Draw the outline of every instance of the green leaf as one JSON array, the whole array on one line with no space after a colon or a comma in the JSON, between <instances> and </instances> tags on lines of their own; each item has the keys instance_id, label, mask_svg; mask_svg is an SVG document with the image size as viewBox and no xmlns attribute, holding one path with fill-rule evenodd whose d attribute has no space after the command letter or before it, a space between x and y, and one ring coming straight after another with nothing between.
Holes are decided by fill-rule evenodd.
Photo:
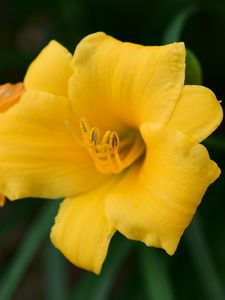
<instances>
[{"instance_id":1,"label":"green leaf","mask_svg":"<svg viewBox=\"0 0 225 300\"><path fill-rule=\"evenodd\" d=\"M193 6L187 7L178 13L171 23L168 27L164 35L163 42L163 44L167 44L180 41L181 36L185 25L189 18L195 13L196 13L197 9L196 5L191 5ZM202 82L202 73L201 66L197 58L193 52L189 49L186 49L186 61L185 80L185 84L201 84Z\"/></svg>"},{"instance_id":2,"label":"green leaf","mask_svg":"<svg viewBox=\"0 0 225 300\"><path fill-rule=\"evenodd\" d=\"M186 23L189 18L195 13L196 13L196 6L192 5L194 6L188 7L186 7L179 12L175 17L167 28L166 32L164 34L163 40L163 44L166 44L179 41L183 30Z\"/></svg>"},{"instance_id":3,"label":"green leaf","mask_svg":"<svg viewBox=\"0 0 225 300\"><path fill-rule=\"evenodd\" d=\"M118 243L112 246L101 276L100 276L98 281L92 293L91 298L93 300L107 300L112 287L114 281L120 266L129 253L132 249L134 247L135 243L126 239L125 237L121 237L121 239L118 239Z\"/></svg>"},{"instance_id":4,"label":"green leaf","mask_svg":"<svg viewBox=\"0 0 225 300\"><path fill-rule=\"evenodd\" d=\"M49 242L45 250L44 262L45 266L45 273L44 275L45 279L46 291L45 296L46 300L52 299L57 300L64 300L66 296L66 290L68 275L66 265L67 267L67 263L66 260L60 252L56 249Z\"/></svg>"},{"instance_id":5,"label":"green leaf","mask_svg":"<svg viewBox=\"0 0 225 300\"><path fill-rule=\"evenodd\" d=\"M128 240L121 236L117 234L114 238L110 246L109 254L103 267L101 275L97 276L93 274L89 273L85 274L84 278L77 284L75 288L72 292L67 299L70 300L84 300L88 299L95 300L107 300L111 290L114 280L117 275L119 268L124 260L132 249L134 247L135 243Z\"/></svg>"},{"instance_id":6,"label":"green leaf","mask_svg":"<svg viewBox=\"0 0 225 300\"><path fill-rule=\"evenodd\" d=\"M193 5L189 7L184 9L179 13L176 16L168 27L164 35L163 42L163 44L166 44L180 41L181 36L185 25L188 19L195 13L196 13L197 9L195 5ZM202 83L202 73L201 66L196 56L190 49L186 49L186 63L185 80L185 84L189 84L190 85L194 84L199 85Z\"/></svg>"},{"instance_id":7,"label":"green leaf","mask_svg":"<svg viewBox=\"0 0 225 300\"><path fill-rule=\"evenodd\" d=\"M173 294L173 290L171 285L169 276L166 264L163 258L162 253L160 253L158 249L143 247L140 253L140 264L144 280L146 290L149 300L171 300L175 299Z\"/></svg>"},{"instance_id":8,"label":"green leaf","mask_svg":"<svg viewBox=\"0 0 225 300\"><path fill-rule=\"evenodd\" d=\"M206 295L207 299L220 300L225 299L225 294L224 290L223 285L219 277L209 250L203 234L199 218L195 217L188 229L185 235L186 241L190 251L192 257L197 271Z\"/></svg>"},{"instance_id":9,"label":"green leaf","mask_svg":"<svg viewBox=\"0 0 225 300\"><path fill-rule=\"evenodd\" d=\"M95 275L91 273L87 273L84 271L85 272L83 276L77 283L75 287L70 293L66 299L69 300L82 300L91 299L90 296L91 290L92 292L93 287L96 283L97 279L96 275Z\"/></svg>"},{"instance_id":10,"label":"green leaf","mask_svg":"<svg viewBox=\"0 0 225 300\"><path fill-rule=\"evenodd\" d=\"M38 248L42 242L47 236L49 234L50 228L54 220L54 217L57 211L59 203L58 201L54 200L45 205L41 211L36 221L30 229L21 244L18 248L8 268L4 273L3 277L0 283L0 300L10 300L12 296L16 289L31 261Z\"/></svg>"},{"instance_id":11,"label":"green leaf","mask_svg":"<svg viewBox=\"0 0 225 300\"><path fill-rule=\"evenodd\" d=\"M201 66L196 56L190 49L186 49L186 61L185 80L185 84L194 85L201 85L202 83L202 73Z\"/></svg>"}]
</instances>

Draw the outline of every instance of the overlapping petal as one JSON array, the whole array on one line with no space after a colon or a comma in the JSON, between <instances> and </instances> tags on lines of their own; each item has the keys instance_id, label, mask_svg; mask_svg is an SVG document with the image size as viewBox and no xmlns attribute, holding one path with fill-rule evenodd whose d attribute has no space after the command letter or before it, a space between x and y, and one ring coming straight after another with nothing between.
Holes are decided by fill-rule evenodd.
<instances>
[{"instance_id":1,"label":"overlapping petal","mask_svg":"<svg viewBox=\"0 0 225 300\"><path fill-rule=\"evenodd\" d=\"M216 164L210 160L206 149L201 145L192 140L184 134L176 130L164 128L146 123L141 126L141 132L147 148L146 156L141 166L141 162L129 170L123 179L107 199L106 206L107 217L111 220L113 226L130 239L140 240L151 246L164 248L169 254L173 254L177 246L183 232L190 222L207 188L219 175L220 171Z\"/></svg>"},{"instance_id":2,"label":"overlapping petal","mask_svg":"<svg viewBox=\"0 0 225 300\"><path fill-rule=\"evenodd\" d=\"M0 86L0 111L1 113L6 111L11 107L17 103L24 92L24 87L23 83L19 82L21 83L12 84L8 83L1 85Z\"/></svg>"},{"instance_id":3,"label":"overlapping petal","mask_svg":"<svg viewBox=\"0 0 225 300\"><path fill-rule=\"evenodd\" d=\"M116 130L125 124L127 126L136 127L147 121L164 123L168 121L179 97L184 83L185 53L184 43L175 43L158 47L144 46L128 43L121 42L103 33L97 33L84 38L77 47L73 58L74 74L71 78L69 85L69 94L74 110L79 117L85 116L92 124L105 129L112 129Z\"/></svg>"},{"instance_id":4,"label":"overlapping petal","mask_svg":"<svg viewBox=\"0 0 225 300\"><path fill-rule=\"evenodd\" d=\"M193 137L197 142L201 142L203 140L208 136L218 127L222 120L223 116L223 112L220 104L213 92L209 89L202 86L191 86L185 85L180 98L173 113L168 125L181 131Z\"/></svg>"},{"instance_id":5,"label":"overlapping petal","mask_svg":"<svg viewBox=\"0 0 225 300\"><path fill-rule=\"evenodd\" d=\"M105 197L113 183L109 182L87 193L82 194L75 197L65 199L61 205L59 212L56 218L54 226L51 233L51 239L56 248L57 248L73 263L78 266L96 273L99 274L106 255L109 243L113 234L114 234L115 230L108 222L105 215Z\"/></svg>"},{"instance_id":6,"label":"overlapping petal","mask_svg":"<svg viewBox=\"0 0 225 300\"><path fill-rule=\"evenodd\" d=\"M81 192L87 191L103 181L107 176L103 177L96 169L92 160L86 150L78 144L65 125L65 120L75 127L79 120L74 120L68 107L68 102L66 98L56 96L43 92L31 91L25 93L18 104L5 113L0 115L0 185L0 189L5 195L11 199L15 199L25 197L37 197L56 198L73 196Z\"/></svg>"},{"instance_id":7,"label":"overlapping petal","mask_svg":"<svg viewBox=\"0 0 225 300\"><path fill-rule=\"evenodd\" d=\"M53 40L43 49L34 61L30 65L24 79L24 82L26 90L37 90L49 92L54 94L58 96L62 96L66 97L68 94L68 83L69 79L72 74L72 69L71 64L72 56L67 49L57 42Z\"/></svg>"}]
</instances>

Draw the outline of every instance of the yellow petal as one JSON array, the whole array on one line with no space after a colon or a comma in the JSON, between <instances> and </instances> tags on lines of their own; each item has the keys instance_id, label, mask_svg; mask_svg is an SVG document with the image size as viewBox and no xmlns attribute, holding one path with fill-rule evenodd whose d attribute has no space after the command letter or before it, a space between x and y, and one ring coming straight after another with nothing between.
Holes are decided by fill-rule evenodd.
<instances>
[{"instance_id":1,"label":"yellow petal","mask_svg":"<svg viewBox=\"0 0 225 300\"><path fill-rule=\"evenodd\" d=\"M116 130L120 125L120 123L130 126L138 126L146 121L165 123L169 118L180 95L183 85L184 79L185 49L183 43L175 43L159 47L143 46L130 43L123 43L103 33L97 33L84 38L77 47L73 58L74 74L71 78L69 85L69 93L73 107L79 117L85 117L89 120L91 124L102 127L106 130L110 128Z\"/></svg>"},{"instance_id":2,"label":"yellow petal","mask_svg":"<svg viewBox=\"0 0 225 300\"><path fill-rule=\"evenodd\" d=\"M55 41L51 41L40 53L34 61L30 65L24 79L24 82L26 90L37 90L49 92L61 96L68 96L68 81L72 73L71 61L72 55L61 45Z\"/></svg>"},{"instance_id":3,"label":"yellow petal","mask_svg":"<svg viewBox=\"0 0 225 300\"><path fill-rule=\"evenodd\" d=\"M140 240L144 242L149 246L159 247L165 249L170 256L175 252L181 236L183 232L190 222L207 188L219 175L220 171L216 164L210 160L206 149L201 145L194 142L182 133L176 130L164 128L164 129L145 123L141 128L142 135L147 147L146 156L141 166L138 164L129 170L127 174L118 186L106 200L106 206L107 216L111 221L114 227L130 239Z\"/></svg>"},{"instance_id":4,"label":"yellow petal","mask_svg":"<svg viewBox=\"0 0 225 300\"><path fill-rule=\"evenodd\" d=\"M4 112L7 110L19 101L20 97L22 96L24 92L24 88L23 83L19 82L20 83L12 84L8 83L1 85L0 86L0 112Z\"/></svg>"},{"instance_id":5,"label":"yellow petal","mask_svg":"<svg viewBox=\"0 0 225 300\"><path fill-rule=\"evenodd\" d=\"M181 131L193 137L196 141L200 142L208 136L218 127L222 120L223 116L223 112L220 104L211 90L202 86L188 86L184 86L184 87L180 98L169 122L169 126L176 128Z\"/></svg>"},{"instance_id":6,"label":"yellow petal","mask_svg":"<svg viewBox=\"0 0 225 300\"><path fill-rule=\"evenodd\" d=\"M51 239L56 248L58 248L71 262L79 267L92 271L99 274L107 253L109 243L115 231L111 225L107 221L104 208L105 197L112 183L107 183L92 191L64 200L61 206L51 233Z\"/></svg>"},{"instance_id":7,"label":"yellow petal","mask_svg":"<svg viewBox=\"0 0 225 300\"><path fill-rule=\"evenodd\" d=\"M72 196L78 193L86 191L105 180L106 176L101 175L97 170L87 151L77 143L65 125L65 120L71 122L71 126L78 121L71 116L68 106L68 102L66 98L58 97L42 92L35 91L25 92L18 104L0 116L0 190L11 200L29 196L38 197L55 198Z\"/></svg>"}]
</instances>

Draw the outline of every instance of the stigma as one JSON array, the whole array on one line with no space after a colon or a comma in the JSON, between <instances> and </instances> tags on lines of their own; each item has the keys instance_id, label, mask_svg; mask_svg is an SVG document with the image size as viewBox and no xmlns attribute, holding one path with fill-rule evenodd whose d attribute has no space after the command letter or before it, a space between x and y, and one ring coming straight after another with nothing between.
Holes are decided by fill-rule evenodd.
<instances>
[{"instance_id":1,"label":"stigma","mask_svg":"<svg viewBox=\"0 0 225 300\"><path fill-rule=\"evenodd\" d=\"M82 136L82 140L77 137L72 130L67 120L65 124L73 136L80 145L87 149L94 162L96 167L101 173L106 174L114 173L115 174L119 173L126 168L138 158L143 152L144 148L143 143L139 138L134 140L129 138L125 138L121 143L118 135L116 131L108 130L102 135L98 127L90 127L86 118L82 117L79 121L80 128Z\"/></svg>"}]
</instances>

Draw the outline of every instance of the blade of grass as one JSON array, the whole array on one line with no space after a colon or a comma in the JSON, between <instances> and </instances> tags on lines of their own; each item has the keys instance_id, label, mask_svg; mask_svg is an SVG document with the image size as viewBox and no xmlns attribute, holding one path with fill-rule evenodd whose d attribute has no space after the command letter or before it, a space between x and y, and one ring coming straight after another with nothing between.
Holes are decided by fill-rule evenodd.
<instances>
[{"instance_id":1,"label":"blade of grass","mask_svg":"<svg viewBox=\"0 0 225 300\"><path fill-rule=\"evenodd\" d=\"M50 228L53 222L53 219L57 211L59 203L58 201L52 201L45 205L41 211L36 221L30 229L24 239L17 251L8 268L5 272L3 277L0 283L0 300L10 300L12 296L16 289L23 276L33 257L38 247L44 239L49 233Z\"/></svg>"},{"instance_id":2,"label":"blade of grass","mask_svg":"<svg viewBox=\"0 0 225 300\"><path fill-rule=\"evenodd\" d=\"M215 267L209 250L206 242L204 236L201 226L200 220L196 215L188 229L185 235L186 241L190 251L190 253L193 259L195 267L204 288L205 293L208 299L219 300L225 299L225 295L222 283L218 275Z\"/></svg>"},{"instance_id":3,"label":"blade of grass","mask_svg":"<svg viewBox=\"0 0 225 300\"><path fill-rule=\"evenodd\" d=\"M124 260L130 252L134 246L135 244L134 242L130 241L123 237L122 237L118 240L117 244L112 245L107 260L103 269L102 275L100 276L98 281L92 293L91 298L93 300L107 300L113 284L118 271L120 266Z\"/></svg>"},{"instance_id":4,"label":"blade of grass","mask_svg":"<svg viewBox=\"0 0 225 300\"><path fill-rule=\"evenodd\" d=\"M186 23L191 16L196 13L197 9L197 5L191 5L193 6L186 7L181 10L175 17L169 26L168 26L163 39L163 43L166 44L174 42L178 42L181 38L182 32ZM202 73L201 66L196 56L190 49L186 49L186 59L185 80L185 84L190 84L188 85L196 84L198 85L202 83Z\"/></svg>"},{"instance_id":5,"label":"blade of grass","mask_svg":"<svg viewBox=\"0 0 225 300\"><path fill-rule=\"evenodd\" d=\"M82 300L91 299L90 296L91 291L96 283L97 279L96 275L95 275L91 273L85 273L82 278L76 284L75 288L73 288L72 292L70 292L66 299L67 300Z\"/></svg>"},{"instance_id":6,"label":"blade of grass","mask_svg":"<svg viewBox=\"0 0 225 300\"><path fill-rule=\"evenodd\" d=\"M186 48L186 60L185 79L185 84L192 85L201 85L202 83L202 79L203 77L200 63L198 59L194 53L189 49Z\"/></svg>"},{"instance_id":7,"label":"blade of grass","mask_svg":"<svg viewBox=\"0 0 225 300\"><path fill-rule=\"evenodd\" d=\"M170 280L165 261L161 255L162 254L157 252L160 251L155 249L150 249L146 247L142 247L140 250L140 265L144 280L146 292L149 300L171 300L175 299L173 294L173 290L171 285Z\"/></svg>"},{"instance_id":8,"label":"blade of grass","mask_svg":"<svg viewBox=\"0 0 225 300\"><path fill-rule=\"evenodd\" d=\"M45 269L45 278L46 292L45 294L46 300L52 299L57 300L64 300L66 296L66 286L68 275L66 265L66 261L62 254L58 251L49 243L47 247L46 247L44 259Z\"/></svg>"},{"instance_id":9,"label":"blade of grass","mask_svg":"<svg viewBox=\"0 0 225 300\"><path fill-rule=\"evenodd\" d=\"M124 260L133 248L135 243L126 239L118 235L113 238L112 244L110 246L109 255L108 255L101 274L100 277L90 273L85 274L84 278L78 282L75 288L71 293L67 299L68 300L84 300L88 299L95 300L107 300L119 268Z\"/></svg>"},{"instance_id":10,"label":"blade of grass","mask_svg":"<svg viewBox=\"0 0 225 300\"><path fill-rule=\"evenodd\" d=\"M119 300L123 300L127 299L132 300L130 299L135 299L134 297L137 292L139 293L139 297L135 298L138 299L144 299L146 300L146 298L141 298L140 295L140 290L143 291L142 286L142 279L136 267L136 260L134 265L132 262L132 265L130 264L126 266L126 276L120 276L122 277L120 285L115 286L118 288L114 289L113 290L113 299Z\"/></svg>"},{"instance_id":11,"label":"blade of grass","mask_svg":"<svg viewBox=\"0 0 225 300\"><path fill-rule=\"evenodd\" d=\"M183 8L175 17L172 21L167 28L166 32L164 34L163 40L163 44L166 44L179 41L186 22L196 11L196 7L195 5L191 5L193 6Z\"/></svg>"}]
</instances>

